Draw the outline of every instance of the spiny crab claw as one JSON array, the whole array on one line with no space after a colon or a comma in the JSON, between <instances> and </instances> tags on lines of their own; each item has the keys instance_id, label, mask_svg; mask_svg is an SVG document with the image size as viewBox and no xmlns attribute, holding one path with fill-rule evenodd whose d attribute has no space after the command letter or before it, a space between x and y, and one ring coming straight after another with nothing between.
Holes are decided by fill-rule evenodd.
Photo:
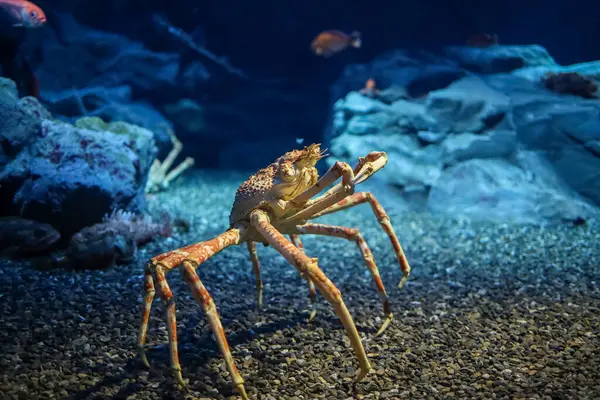
<instances>
[{"instance_id":1,"label":"spiny crab claw","mask_svg":"<svg viewBox=\"0 0 600 400\"><path fill-rule=\"evenodd\" d=\"M385 152L371 152L364 157L359 157L359 161L355 168L353 172L355 176L353 183L356 185L363 182L386 165L388 160L387 156Z\"/></svg>"}]
</instances>

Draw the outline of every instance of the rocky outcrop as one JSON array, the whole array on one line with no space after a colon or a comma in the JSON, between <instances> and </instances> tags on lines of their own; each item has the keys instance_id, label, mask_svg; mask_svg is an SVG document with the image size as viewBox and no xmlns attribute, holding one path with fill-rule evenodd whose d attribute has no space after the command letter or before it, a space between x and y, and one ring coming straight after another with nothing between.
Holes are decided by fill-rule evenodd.
<instances>
[{"instance_id":1,"label":"rocky outcrop","mask_svg":"<svg viewBox=\"0 0 600 400\"><path fill-rule=\"evenodd\" d=\"M500 73L488 74L468 74L443 87L418 97L407 95L391 99L382 95L388 88L381 87L381 92L374 96L364 96L354 90L334 103L332 120L331 163L341 160L354 164L358 157L375 150L387 151L389 164L376 176L399 188L408 197L419 191L430 211L454 214L462 214L477 218L541 223L545 222L572 221L597 215L600 202L600 101L561 94L548 90L539 82L521 77L523 68L506 74L504 68L491 68L496 59L521 59L521 64L549 68L557 66L545 50L533 45L523 48L498 46L487 49L448 50L461 68L476 69L465 61L467 53L487 67L479 69ZM388 73L392 77L402 75L403 66ZM395 93L403 93L402 89L395 88ZM481 58L485 53L491 58ZM376 65L386 65L378 60Z\"/></svg>"},{"instance_id":2,"label":"rocky outcrop","mask_svg":"<svg viewBox=\"0 0 600 400\"><path fill-rule=\"evenodd\" d=\"M73 125L50 118L50 114L33 98L18 99L15 86L9 81L0 79L0 140L2 152L0 159L0 201L3 215L14 215L52 224L65 238L84 227L100 221L104 215L115 209L142 211L145 207L144 189L150 164L157 155L152 131L122 122L104 123L100 118L82 118Z\"/></svg>"},{"instance_id":3,"label":"rocky outcrop","mask_svg":"<svg viewBox=\"0 0 600 400\"><path fill-rule=\"evenodd\" d=\"M165 53L152 51L141 43L118 34L94 29L80 24L69 14L57 14L61 25L61 39L50 30L46 30L42 51L43 61L37 68L36 73L40 82L41 101L55 117L71 123L82 117L99 117L107 121L122 121L141 126L154 132L157 146L162 153L166 154L170 145L169 137L164 132L164 126L172 126L171 122L161 114L160 105L165 101L169 101L169 93L175 93L179 83L177 79L180 62L178 53Z\"/></svg>"},{"instance_id":4,"label":"rocky outcrop","mask_svg":"<svg viewBox=\"0 0 600 400\"><path fill-rule=\"evenodd\" d=\"M457 62L461 67L477 73L499 73L510 72L525 67L536 67L540 66L551 67L558 65L554 59L547 51L544 47L537 45L521 45L505 46L495 45L483 48L464 46L450 46L444 49L444 53L451 59Z\"/></svg>"}]
</instances>

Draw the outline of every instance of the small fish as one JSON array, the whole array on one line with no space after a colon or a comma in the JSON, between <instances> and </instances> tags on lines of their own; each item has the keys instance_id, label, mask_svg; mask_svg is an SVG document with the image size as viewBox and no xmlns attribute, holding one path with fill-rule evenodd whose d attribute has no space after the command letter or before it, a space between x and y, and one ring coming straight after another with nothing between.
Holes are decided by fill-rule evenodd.
<instances>
[{"instance_id":1,"label":"small fish","mask_svg":"<svg viewBox=\"0 0 600 400\"><path fill-rule=\"evenodd\" d=\"M312 51L317 55L327 58L335 54L344 50L348 47L361 48L361 34L355 31L350 34L347 34L341 31L335 30L328 30L322 32L315 38L311 44Z\"/></svg>"},{"instance_id":2,"label":"small fish","mask_svg":"<svg viewBox=\"0 0 600 400\"><path fill-rule=\"evenodd\" d=\"M298 144L302 144L304 142L304 138L296 138L296 143Z\"/></svg>"},{"instance_id":3,"label":"small fish","mask_svg":"<svg viewBox=\"0 0 600 400\"><path fill-rule=\"evenodd\" d=\"M499 44L498 36L497 34L479 33L471 36L466 42L467 46L473 47L484 48Z\"/></svg>"},{"instance_id":4,"label":"small fish","mask_svg":"<svg viewBox=\"0 0 600 400\"><path fill-rule=\"evenodd\" d=\"M0 0L0 8L4 9L12 18L15 22L11 25L14 27L37 28L44 26L46 22L46 16L43 10L35 4L26 0Z\"/></svg>"},{"instance_id":5,"label":"small fish","mask_svg":"<svg viewBox=\"0 0 600 400\"><path fill-rule=\"evenodd\" d=\"M369 97L373 97L378 94L379 94L379 90L376 86L376 81L372 78L371 78L366 81L365 86L365 87L360 90L360 93L364 95Z\"/></svg>"}]
</instances>

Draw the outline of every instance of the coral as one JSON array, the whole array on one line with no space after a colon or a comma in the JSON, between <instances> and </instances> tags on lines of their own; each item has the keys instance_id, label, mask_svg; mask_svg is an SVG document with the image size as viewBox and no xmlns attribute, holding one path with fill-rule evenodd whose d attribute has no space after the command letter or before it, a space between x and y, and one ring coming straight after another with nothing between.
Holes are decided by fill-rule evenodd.
<instances>
[{"instance_id":1,"label":"coral","mask_svg":"<svg viewBox=\"0 0 600 400\"><path fill-rule=\"evenodd\" d=\"M32 116L32 132L22 135L21 143L11 139L11 124L4 129L0 120L0 142L14 143L6 148L10 150L0 174L2 212L8 213L52 224L66 238L84 227L100 221L103 215L115 208L141 211L145 208L144 189L151 163L157 156L152 133L146 129L123 123L106 123L98 118L82 118L73 125L48 119L38 119ZM24 98L20 107L8 115L26 122L29 116L25 108Z\"/></svg>"}]
</instances>

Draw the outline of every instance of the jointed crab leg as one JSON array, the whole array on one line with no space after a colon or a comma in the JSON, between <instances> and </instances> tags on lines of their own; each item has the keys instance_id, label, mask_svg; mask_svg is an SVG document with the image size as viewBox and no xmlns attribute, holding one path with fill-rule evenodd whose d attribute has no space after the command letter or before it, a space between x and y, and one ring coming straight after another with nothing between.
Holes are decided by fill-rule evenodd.
<instances>
[{"instance_id":1,"label":"jointed crab leg","mask_svg":"<svg viewBox=\"0 0 600 400\"><path fill-rule=\"evenodd\" d=\"M195 161L192 157L186 157L183 162L182 162L175 168L168 173L164 179L163 182L164 185L168 185L172 181L178 177L189 168L194 165Z\"/></svg>"},{"instance_id":2,"label":"jointed crab leg","mask_svg":"<svg viewBox=\"0 0 600 400\"><path fill-rule=\"evenodd\" d=\"M156 266L161 265L168 271L179 265L185 260L191 261L199 265L206 261L208 258L232 245L237 245L240 240L241 233L240 229L233 228L212 239L202 242L197 243L175 250L166 252L152 258L151 265Z\"/></svg>"},{"instance_id":3,"label":"jointed crab leg","mask_svg":"<svg viewBox=\"0 0 600 400\"><path fill-rule=\"evenodd\" d=\"M182 376L179 362L177 344L176 317L175 302L171 291L165 277L164 267L159 266L154 271L155 279L159 287L159 296L162 300L165 308L165 314L167 322L168 337L170 354L170 361L173 374L179 383L183 386L185 386Z\"/></svg>"},{"instance_id":4,"label":"jointed crab leg","mask_svg":"<svg viewBox=\"0 0 600 400\"><path fill-rule=\"evenodd\" d=\"M338 178L342 177L342 185L348 185L354 178L354 174L352 169L348 163L337 161L316 183L291 201L296 204L301 204L307 201L337 180Z\"/></svg>"},{"instance_id":5,"label":"jointed crab leg","mask_svg":"<svg viewBox=\"0 0 600 400\"><path fill-rule=\"evenodd\" d=\"M360 192L352 195L325 209L320 212L313 215L310 219L313 219L328 214L346 209L369 201L369 203L378 221L389 238L392 244L402 272L403 276L397 287L400 288L404 285L410 274L411 269L397 236L391 224L390 219L385 210L372 193L368 192Z\"/></svg>"},{"instance_id":6,"label":"jointed crab leg","mask_svg":"<svg viewBox=\"0 0 600 400\"><path fill-rule=\"evenodd\" d=\"M192 263L188 261L184 261L182 270L185 280L191 288L194 297L202 306L220 350L225 360L226 365L233 382L243 399L248 399L244 386L244 381L236 367L217 311L215 303L198 276Z\"/></svg>"},{"instance_id":7,"label":"jointed crab leg","mask_svg":"<svg viewBox=\"0 0 600 400\"><path fill-rule=\"evenodd\" d=\"M302 210L291 216L284 219L281 223L289 223L295 221L301 222L337 203L348 196L353 194L355 185L363 182L380 169L384 167L387 162L387 157L385 153L381 152L372 152L365 157L361 157L358 164L355 168L350 182L346 182L342 181L334 186L324 194L309 201L306 206Z\"/></svg>"},{"instance_id":8,"label":"jointed crab leg","mask_svg":"<svg viewBox=\"0 0 600 400\"><path fill-rule=\"evenodd\" d=\"M248 240L247 245L253 267L253 271L255 276L257 293L257 308L262 308L262 301L263 297L262 295L263 289L263 285L260 273L260 265L257 254L256 247L256 243Z\"/></svg>"},{"instance_id":9,"label":"jointed crab leg","mask_svg":"<svg viewBox=\"0 0 600 400\"><path fill-rule=\"evenodd\" d=\"M309 276L305 275L304 277L307 281L309 288L309 296L311 303L312 310L308 320L309 322L313 320L316 314L316 291L314 283ZM293 244L299 249L303 251L303 245L300 238L297 234L291 234L290 238Z\"/></svg>"},{"instance_id":10,"label":"jointed crab leg","mask_svg":"<svg viewBox=\"0 0 600 400\"><path fill-rule=\"evenodd\" d=\"M176 327L175 304L172 294L166 280L165 275L168 271L183 263L184 276L191 285L195 297L201 299L206 307L208 319L213 330L220 328L220 335L215 334L233 380L243 399L247 399L243 385L243 380L239 374L231 371L236 371L231 355L228 350L220 322L216 323L214 319L218 317L216 310L212 310L209 299L202 290L203 286L196 286L194 265L198 266L215 254L232 245L240 243L241 229L233 228L211 240L194 244L178 249L164 253L153 258L146 270L154 274L149 278L145 275L145 286L146 290L144 310L142 314L142 326L140 330L139 346L142 359L147 358L143 354L143 345L145 341L147 321L146 316L146 307L149 314L149 307L147 302L150 297L153 286L148 283L155 281L159 287L159 294L165 305L168 331L171 366L175 377L181 385L185 386L181 373L178 357ZM190 273L190 267L194 274Z\"/></svg>"},{"instance_id":11,"label":"jointed crab leg","mask_svg":"<svg viewBox=\"0 0 600 400\"><path fill-rule=\"evenodd\" d=\"M142 322L139 330L138 341L138 351L141 359L144 365L149 368L150 366L144 350L144 346L146 339L150 313L153 300L155 296L155 289L151 270L147 267L144 273L144 302L142 310Z\"/></svg>"},{"instance_id":12,"label":"jointed crab leg","mask_svg":"<svg viewBox=\"0 0 600 400\"><path fill-rule=\"evenodd\" d=\"M304 252L297 248L280 233L269 221L269 217L264 211L257 209L251 213L250 220L253 227L279 252L294 266L304 275L309 276L323 296L333 307L344 327L349 337L352 346L358 359L360 369L356 377L357 382L361 380L370 370L371 366L352 318L343 300L340 292L337 288L326 276L318 266L315 258L310 258L304 254Z\"/></svg>"},{"instance_id":13,"label":"jointed crab leg","mask_svg":"<svg viewBox=\"0 0 600 400\"><path fill-rule=\"evenodd\" d=\"M377 336L384 332L393 319L393 315L390 309L389 303L384 285L382 281L371 251L358 229L345 227L319 224L313 224L309 223L295 227L302 234L310 234L321 235L345 238L350 241L354 241L357 245L368 269L371 274L383 304L383 310L386 318L376 335Z\"/></svg>"}]
</instances>

